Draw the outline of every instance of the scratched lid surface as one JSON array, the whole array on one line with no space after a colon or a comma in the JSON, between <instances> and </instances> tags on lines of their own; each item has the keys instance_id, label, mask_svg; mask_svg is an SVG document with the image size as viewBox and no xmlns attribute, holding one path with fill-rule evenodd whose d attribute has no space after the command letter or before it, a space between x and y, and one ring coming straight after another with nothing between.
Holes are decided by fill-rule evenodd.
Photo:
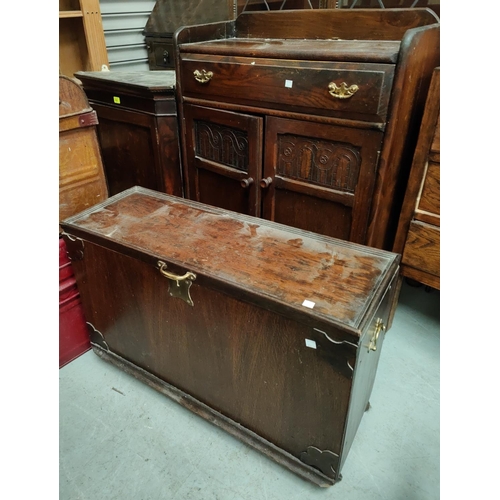
<instances>
[{"instance_id":1,"label":"scratched lid surface","mask_svg":"<svg viewBox=\"0 0 500 500\"><path fill-rule=\"evenodd\" d=\"M382 285L393 277L399 261L398 255L286 226L262 219L232 212L142 188L135 187L117 195L100 204L64 221L61 225L66 233L91 241L93 236L97 236L100 243L110 241L168 261L190 271L204 275L299 310L307 310L324 319L332 319L353 328L357 327Z\"/></svg>"}]
</instances>

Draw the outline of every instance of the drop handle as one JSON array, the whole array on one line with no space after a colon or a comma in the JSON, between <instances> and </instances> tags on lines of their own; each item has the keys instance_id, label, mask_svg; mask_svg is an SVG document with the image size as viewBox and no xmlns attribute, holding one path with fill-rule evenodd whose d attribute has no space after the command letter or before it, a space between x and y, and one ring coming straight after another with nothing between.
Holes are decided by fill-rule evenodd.
<instances>
[{"instance_id":1,"label":"drop handle","mask_svg":"<svg viewBox=\"0 0 500 500\"><path fill-rule=\"evenodd\" d=\"M241 187L247 189L245 188L249 188L254 182L253 178L249 177L250 178L242 179L240 182Z\"/></svg>"},{"instance_id":2,"label":"drop handle","mask_svg":"<svg viewBox=\"0 0 500 500\"><path fill-rule=\"evenodd\" d=\"M377 342L381 332L385 332L386 331L386 327L383 322L382 318L377 318L373 334L370 340L369 346L369 350L376 351L377 349Z\"/></svg>"},{"instance_id":3,"label":"drop handle","mask_svg":"<svg viewBox=\"0 0 500 500\"><path fill-rule=\"evenodd\" d=\"M209 82L213 76L213 72L211 71L207 71L204 69L200 70L195 70L193 73L195 80L202 84Z\"/></svg>"},{"instance_id":4,"label":"drop handle","mask_svg":"<svg viewBox=\"0 0 500 500\"><path fill-rule=\"evenodd\" d=\"M260 183L261 188L268 188L270 184L271 184L273 180L271 177L268 177L261 180Z\"/></svg>"}]
</instances>

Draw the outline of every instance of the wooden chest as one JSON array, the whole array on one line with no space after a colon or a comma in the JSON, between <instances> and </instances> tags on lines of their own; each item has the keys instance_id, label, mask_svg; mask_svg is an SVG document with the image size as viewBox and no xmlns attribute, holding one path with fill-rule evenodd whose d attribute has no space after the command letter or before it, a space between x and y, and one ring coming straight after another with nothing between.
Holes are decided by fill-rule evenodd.
<instances>
[{"instance_id":1,"label":"wooden chest","mask_svg":"<svg viewBox=\"0 0 500 500\"><path fill-rule=\"evenodd\" d=\"M74 75L82 82L84 90L99 119L99 124L97 129L110 196L136 185L178 196L183 194L180 160L177 115L174 90L175 84L175 71L165 71L160 73L148 71L122 72L98 71L94 72L79 72Z\"/></svg>"},{"instance_id":2,"label":"wooden chest","mask_svg":"<svg viewBox=\"0 0 500 500\"><path fill-rule=\"evenodd\" d=\"M358 245L138 187L126 191L62 223L95 352L310 481L325 487L342 478L340 473L371 394L400 261L397 254Z\"/></svg>"}]
</instances>

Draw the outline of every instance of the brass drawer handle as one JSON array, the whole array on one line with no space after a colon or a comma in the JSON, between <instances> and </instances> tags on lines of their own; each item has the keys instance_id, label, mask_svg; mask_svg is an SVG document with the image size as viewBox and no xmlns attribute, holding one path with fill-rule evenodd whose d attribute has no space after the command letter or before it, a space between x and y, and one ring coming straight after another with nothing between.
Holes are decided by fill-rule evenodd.
<instances>
[{"instance_id":1,"label":"brass drawer handle","mask_svg":"<svg viewBox=\"0 0 500 500\"><path fill-rule=\"evenodd\" d=\"M329 88L329 92L333 97L341 99L346 99L352 97L359 89L358 85L354 84L348 87L346 83L342 82L339 87L333 82L331 82L328 87Z\"/></svg>"},{"instance_id":2,"label":"brass drawer handle","mask_svg":"<svg viewBox=\"0 0 500 500\"><path fill-rule=\"evenodd\" d=\"M161 274L169 280L169 292L171 296L180 298L193 307L194 304L189 293L189 289L192 283L196 278L195 274L189 271L181 276L171 273L166 270L167 264L160 260L157 263Z\"/></svg>"},{"instance_id":3,"label":"brass drawer handle","mask_svg":"<svg viewBox=\"0 0 500 500\"><path fill-rule=\"evenodd\" d=\"M197 70L195 70L193 74L194 74L195 80L201 83L206 83L211 80L213 76L213 72L202 69L201 71Z\"/></svg>"},{"instance_id":4,"label":"brass drawer handle","mask_svg":"<svg viewBox=\"0 0 500 500\"><path fill-rule=\"evenodd\" d=\"M377 351L377 341L379 337L381 331L385 331L387 327L383 324L383 320L381 318L377 318L374 332L370 341L369 348L369 350Z\"/></svg>"}]
</instances>

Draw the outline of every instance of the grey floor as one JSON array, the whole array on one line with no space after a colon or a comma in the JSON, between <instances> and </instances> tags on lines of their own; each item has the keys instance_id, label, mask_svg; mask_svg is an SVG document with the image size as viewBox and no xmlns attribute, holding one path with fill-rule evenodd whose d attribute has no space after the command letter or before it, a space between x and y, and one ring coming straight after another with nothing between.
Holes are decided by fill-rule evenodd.
<instances>
[{"instance_id":1,"label":"grey floor","mask_svg":"<svg viewBox=\"0 0 500 500\"><path fill-rule=\"evenodd\" d=\"M99 358L91 350L60 370L60 500L155 500L159 499L276 500L332 499L353 500L431 500L440 498L440 297L438 291L411 287L404 283L392 329L386 335L371 400L372 407L364 416L342 472L343 479L330 488L322 489L301 479L264 456L152 389Z\"/></svg>"}]
</instances>

